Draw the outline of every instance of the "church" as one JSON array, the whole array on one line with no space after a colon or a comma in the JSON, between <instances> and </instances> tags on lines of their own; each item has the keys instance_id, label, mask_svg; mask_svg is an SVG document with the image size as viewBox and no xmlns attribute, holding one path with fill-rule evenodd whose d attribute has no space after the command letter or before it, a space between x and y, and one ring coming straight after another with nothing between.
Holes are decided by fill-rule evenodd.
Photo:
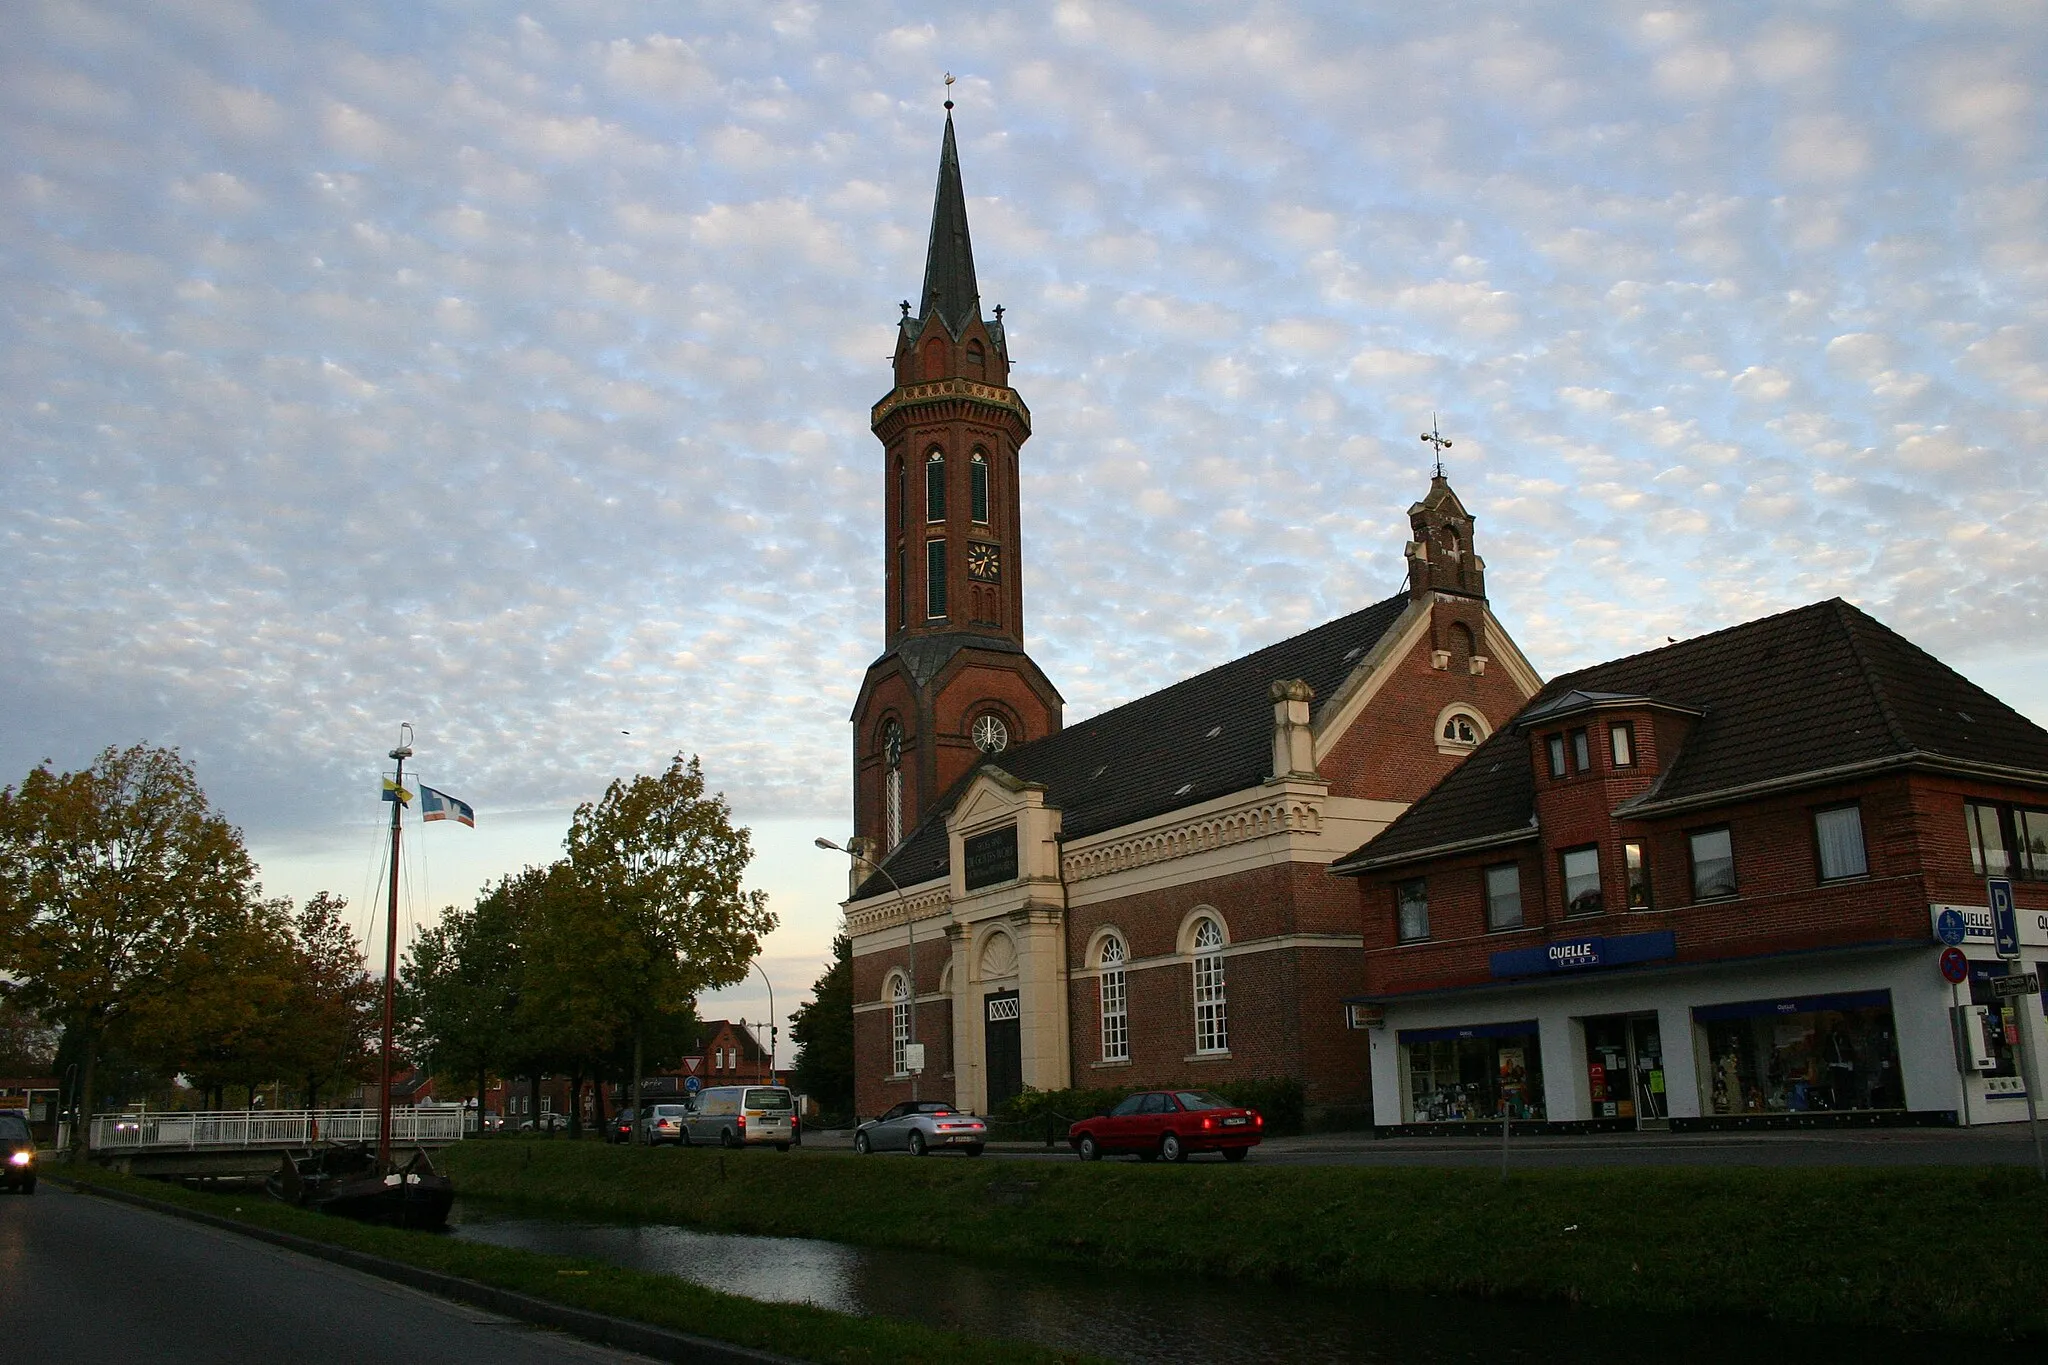
<instances>
[{"instance_id":1,"label":"church","mask_svg":"<svg viewBox=\"0 0 2048 1365\"><path fill-rule=\"evenodd\" d=\"M871 410L884 490L884 649L866 671L852 715L856 863L845 914L853 961L857 1111L868 1116L915 1096L988 1113L1021 1091L1296 1078L1313 1110L1366 1112L1370 1097L1368 1051L1345 1008L1366 970L1358 896L1328 865L1371 840L1517 713L1541 682L1490 610L1472 518L1440 471L1411 508L1404 591L1067 728L1060 691L1026 650L1018 469L1032 416L1012 382L1001 307L983 315L949 102L922 291L900 320L891 388Z\"/></svg>"}]
</instances>

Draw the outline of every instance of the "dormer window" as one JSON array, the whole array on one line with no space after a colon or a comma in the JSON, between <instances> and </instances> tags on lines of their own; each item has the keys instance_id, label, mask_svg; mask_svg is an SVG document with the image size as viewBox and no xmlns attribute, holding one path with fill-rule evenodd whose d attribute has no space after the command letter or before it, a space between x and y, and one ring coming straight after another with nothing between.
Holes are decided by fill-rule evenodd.
<instances>
[{"instance_id":1,"label":"dormer window","mask_svg":"<svg viewBox=\"0 0 2048 1365\"><path fill-rule=\"evenodd\" d=\"M1566 759L1565 738L1561 733L1548 736L1546 743L1549 774L1553 779L1562 779L1566 774Z\"/></svg>"}]
</instances>

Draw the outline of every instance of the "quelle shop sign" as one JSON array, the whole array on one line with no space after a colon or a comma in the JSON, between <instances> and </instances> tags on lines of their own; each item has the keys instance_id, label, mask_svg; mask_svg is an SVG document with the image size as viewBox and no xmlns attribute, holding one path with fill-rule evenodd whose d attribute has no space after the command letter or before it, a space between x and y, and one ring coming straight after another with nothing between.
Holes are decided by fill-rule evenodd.
<instances>
[{"instance_id":1,"label":"quelle shop sign","mask_svg":"<svg viewBox=\"0 0 2048 1365\"><path fill-rule=\"evenodd\" d=\"M1929 906L1931 932L1939 938L1938 926L1943 912L1952 910L1960 916L1965 926L1964 944L1994 945L1996 937L1992 913L1988 905L1967 905L1934 903ZM2020 943L2024 946L2048 947L2048 911L2021 907L2017 913Z\"/></svg>"}]
</instances>

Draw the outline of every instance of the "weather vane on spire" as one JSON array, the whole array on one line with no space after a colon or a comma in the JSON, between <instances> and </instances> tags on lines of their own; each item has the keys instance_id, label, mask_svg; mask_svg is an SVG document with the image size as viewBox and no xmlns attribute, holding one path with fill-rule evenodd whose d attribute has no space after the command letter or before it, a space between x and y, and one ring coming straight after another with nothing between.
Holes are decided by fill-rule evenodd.
<instances>
[{"instance_id":1,"label":"weather vane on spire","mask_svg":"<svg viewBox=\"0 0 2048 1365\"><path fill-rule=\"evenodd\" d=\"M1432 413L1432 431L1420 434L1420 440L1436 447L1435 470L1435 477L1444 478L1443 452L1452 447L1453 443L1450 439L1441 436L1438 427L1437 415Z\"/></svg>"},{"instance_id":2,"label":"weather vane on spire","mask_svg":"<svg viewBox=\"0 0 2048 1365\"><path fill-rule=\"evenodd\" d=\"M950 87L955 84L956 78L952 73L948 72L944 74L944 85L950 97ZM943 106L949 112L955 107L953 102L948 96Z\"/></svg>"}]
</instances>

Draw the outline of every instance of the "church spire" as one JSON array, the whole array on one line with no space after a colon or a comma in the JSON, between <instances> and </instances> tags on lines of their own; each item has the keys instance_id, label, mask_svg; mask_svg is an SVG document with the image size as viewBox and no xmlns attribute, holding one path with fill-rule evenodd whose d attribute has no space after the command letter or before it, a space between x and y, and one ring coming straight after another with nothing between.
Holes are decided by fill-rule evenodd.
<instances>
[{"instance_id":1,"label":"church spire","mask_svg":"<svg viewBox=\"0 0 2048 1365\"><path fill-rule=\"evenodd\" d=\"M922 298L917 313L919 323L935 312L954 338L960 338L968 323L980 317L979 299L952 116L953 102L949 100L932 218Z\"/></svg>"}]
</instances>

